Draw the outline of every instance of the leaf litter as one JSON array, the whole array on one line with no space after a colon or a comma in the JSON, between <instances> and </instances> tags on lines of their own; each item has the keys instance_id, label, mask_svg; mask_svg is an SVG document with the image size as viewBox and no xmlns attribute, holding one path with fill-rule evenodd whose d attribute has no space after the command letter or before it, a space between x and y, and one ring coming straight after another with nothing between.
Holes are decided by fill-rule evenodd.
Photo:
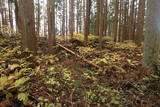
<instances>
[{"instance_id":1,"label":"leaf litter","mask_svg":"<svg viewBox=\"0 0 160 107\"><path fill-rule=\"evenodd\" d=\"M146 72L142 65L142 48L138 47L134 44L129 42L119 43L115 43L108 37L103 40L104 47L102 51L98 50L98 41L97 37L92 36L87 44L83 44L82 40L77 36L66 44L63 39L59 39L59 43L81 56L87 60L99 66L104 69L98 69L80 59L58 46L53 47L53 54L47 54L47 43L45 38L40 38L38 45L39 50L37 56L33 56L33 53L27 50L23 51L20 50L20 38L15 36L11 37L0 36L0 81L0 106L14 106L12 107L22 106L55 107L83 107L87 106L92 107L124 106L155 106L160 105L160 87L159 83L160 77Z\"/></svg>"}]
</instances>

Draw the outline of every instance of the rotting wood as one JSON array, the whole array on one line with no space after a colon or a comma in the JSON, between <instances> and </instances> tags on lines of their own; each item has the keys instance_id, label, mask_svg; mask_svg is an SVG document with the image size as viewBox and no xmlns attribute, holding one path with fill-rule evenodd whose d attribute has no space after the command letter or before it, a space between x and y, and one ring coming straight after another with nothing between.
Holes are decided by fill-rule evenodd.
<instances>
[{"instance_id":1,"label":"rotting wood","mask_svg":"<svg viewBox=\"0 0 160 107\"><path fill-rule=\"evenodd\" d=\"M71 50L66 47L62 45L57 43L57 45L67 51L81 59L85 62L94 67L99 69L103 70L103 68L97 65L92 63L83 57L77 54Z\"/></svg>"}]
</instances>

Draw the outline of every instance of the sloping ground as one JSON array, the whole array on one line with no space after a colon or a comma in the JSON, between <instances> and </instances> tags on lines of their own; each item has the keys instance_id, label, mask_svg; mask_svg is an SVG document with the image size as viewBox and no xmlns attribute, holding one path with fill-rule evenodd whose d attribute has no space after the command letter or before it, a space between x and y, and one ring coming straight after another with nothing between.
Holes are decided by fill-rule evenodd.
<instances>
[{"instance_id":1,"label":"sloping ground","mask_svg":"<svg viewBox=\"0 0 160 107\"><path fill-rule=\"evenodd\" d=\"M32 52L27 51L21 52L19 47L20 43L20 39L17 37L8 37L0 36L0 102L0 106L4 107L6 106L10 106L17 107L22 106L63 107L93 107L124 106L135 106L139 107L141 106L145 107L150 106L160 106L160 77L152 74L149 75L142 67L142 49L137 47L132 43L116 43L112 42L110 38L105 38L103 42L104 48L102 51L98 50L98 37L91 36L88 44L86 45L83 44L80 34L73 39L66 43L60 38L58 42L81 56L91 63L95 64L101 67L103 69L98 69L87 63L81 59L75 56L58 46L53 47L53 54L51 55L46 54L47 52L47 44L44 38L39 39L39 54L33 57Z\"/></svg>"}]
</instances>

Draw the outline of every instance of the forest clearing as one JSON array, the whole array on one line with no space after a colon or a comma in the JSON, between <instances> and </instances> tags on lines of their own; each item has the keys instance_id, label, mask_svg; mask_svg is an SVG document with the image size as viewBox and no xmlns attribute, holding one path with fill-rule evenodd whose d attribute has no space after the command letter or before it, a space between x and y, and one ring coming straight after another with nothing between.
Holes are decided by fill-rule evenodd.
<instances>
[{"instance_id":1,"label":"forest clearing","mask_svg":"<svg viewBox=\"0 0 160 107\"><path fill-rule=\"evenodd\" d=\"M0 107L159 107L160 105L160 18L160 4L159 0L76 0L0 0Z\"/></svg>"}]
</instances>

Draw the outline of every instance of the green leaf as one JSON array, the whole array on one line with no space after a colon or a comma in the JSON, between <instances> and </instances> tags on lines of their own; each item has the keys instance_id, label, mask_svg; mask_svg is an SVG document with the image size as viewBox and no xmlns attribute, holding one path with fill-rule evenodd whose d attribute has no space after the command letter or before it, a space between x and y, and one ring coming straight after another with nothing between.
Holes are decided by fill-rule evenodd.
<instances>
[{"instance_id":1,"label":"green leaf","mask_svg":"<svg viewBox=\"0 0 160 107\"><path fill-rule=\"evenodd\" d=\"M18 96L18 100L24 102L22 103L26 104L28 100L28 95L25 93L19 93Z\"/></svg>"},{"instance_id":2,"label":"green leaf","mask_svg":"<svg viewBox=\"0 0 160 107\"><path fill-rule=\"evenodd\" d=\"M21 86L22 85L27 82L30 78L24 78L24 77L20 79L15 81L14 86L17 87Z\"/></svg>"},{"instance_id":3,"label":"green leaf","mask_svg":"<svg viewBox=\"0 0 160 107\"><path fill-rule=\"evenodd\" d=\"M54 107L54 104L50 103L51 104L45 104L45 107Z\"/></svg>"},{"instance_id":4,"label":"green leaf","mask_svg":"<svg viewBox=\"0 0 160 107\"><path fill-rule=\"evenodd\" d=\"M3 90L5 86L8 81L8 79L5 75L5 77L1 77L0 80L0 90Z\"/></svg>"},{"instance_id":5,"label":"green leaf","mask_svg":"<svg viewBox=\"0 0 160 107\"><path fill-rule=\"evenodd\" d=\"M74 86L78 88L81 87L81 82L80 81L76 81L72 84L74 84Z\"/></svg>"},{"instance_id":6,"label":"green leaf","mask_svg":"<svg viewBox=\"0 0 160 107\"><path fill-rule=\"evenodd\" d=\"M151 75L153 79L158 80L160 79L160 76L156 75Z\"/></svg>"},{"instance_id":7,"label":"green leaf","mask_svg":"<svg viewBox=\"0 0 160 107\"><path fill-rule=\"evenodd\" d=\"M6 98L10 98L13 97L12 93L7 92L9 91L3 90L3 92L6 96Z\"/></svg>"},{"instance_id":8,"label":"green leaf","mask_svg":"<svg viewBox=\"0 0 160 107\"><path fill-rule=\"evenodd\" d=\"M119 101L116 100L116 98L112 98L111 102L109 103L114 104L119 104Z\"/></svg>"}]
</instances>

